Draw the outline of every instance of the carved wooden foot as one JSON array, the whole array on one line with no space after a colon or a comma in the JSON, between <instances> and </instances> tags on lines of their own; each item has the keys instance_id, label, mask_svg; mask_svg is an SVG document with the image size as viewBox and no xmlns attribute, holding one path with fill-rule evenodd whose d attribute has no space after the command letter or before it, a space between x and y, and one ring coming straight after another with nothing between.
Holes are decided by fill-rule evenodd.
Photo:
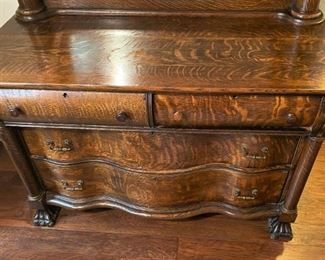
<instances>
[{"instance_id":1,"label":"carved wooden foot","mask_svg":"<svg viewBox=\"0 0 325 260\"><path fill-rule=\"evenodd\" d=\"M59 214L61 208L59 207L47 205L40 209L37 209L35 215L34 214L33 224L36 226L50 227L54 226L57 218Z\"/></svg>"},{"instance_id":2,"label":"carved wooden foot","mask_svg":"<svg viewBox=\"0 0 325 260\"><path fill-rule=\"evenodd\" d=\"M275 240L288 241L290 241L293 237L292 231L290 223L282 222L280 222L278 217L273 217L268 219L268 229L271 235L271 238Z\"/></svg>"}]
</instances>

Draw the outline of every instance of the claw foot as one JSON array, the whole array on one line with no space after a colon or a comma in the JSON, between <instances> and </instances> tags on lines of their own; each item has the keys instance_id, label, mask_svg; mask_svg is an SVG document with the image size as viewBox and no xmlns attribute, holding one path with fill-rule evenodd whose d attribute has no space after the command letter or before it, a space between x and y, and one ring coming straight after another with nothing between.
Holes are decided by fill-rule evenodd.
<instances>
[{"instance_id":1,"label":"claw foot","mask_svg":"<svg viewBox=\"0 0 325 260\"><path fill-rule=\"evenodd\" d=\"M54 226L55 223L60 211L60 208L55 206L47 206L41 209L37 209L36 213L34 216L33 223L35 226L50 227Z\"/></svg>"},{"instance_id":2,"label":"claw foot","mask_svg":"<svg viewBox=\"0 0 325 260\"><path fill-rule=\"evenodd\" d=\"M280 222L278 217L273 217L268 219L268 229L271 235L271 238L275 240L288 241L290 241L293 237L292 231L290 223L282 222Z\"/></svg>"}]
</instances>

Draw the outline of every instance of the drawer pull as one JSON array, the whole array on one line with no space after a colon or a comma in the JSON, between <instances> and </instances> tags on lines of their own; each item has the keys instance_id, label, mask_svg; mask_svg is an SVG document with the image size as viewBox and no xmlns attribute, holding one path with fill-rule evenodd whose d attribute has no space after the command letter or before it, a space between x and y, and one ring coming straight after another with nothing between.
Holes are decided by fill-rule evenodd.
<instances>
[{"instance_id":1,"label":"drawer pull","mask_svg":"<svg viewBox=\"0 0 325 260\"><path fill-rule=\"evenodd\" d=\"M293 124L297 123L297 119L298 120L296 115L293 113L289 113L287 116L287 123L289 124Z\"/></svg>"},{"instance_id":2,"label":"drawer pull","mask_svg":"<svg viewBox=\"0 0 325 260\"><path fill-rule=\"evenodd\" d=\"M174 120L176 121L180 121L184 120L184 114L182 112L178 111L176 111L173 116Z\"/></svg>"},{"instance_id":3,"label":"drawer pull","mask_svg":"<svg viewBox=\"0 0 325 260\"><path fill-rule=\"evenodd\" d=\"M84 184L84 181L82 180L78 180L75 185L73 185L69 183L66 181L62 180L61 182L63 186L64 190L69 191L81 191L85 188L83 188Z\"/></svg>"},{"instance_id":4,"label":"drawer pull","mask_svg":"<svg viewBox=\"0 0 325 260\"><path fill-rule=\"evenodd\" d=\"M258 193L259 192L258 189L254 189L251 191L251 195L249 196L244 196L241 194L241 190L237 188L235 188L234 193L234 194L237 199L246 200L253 200L257 199Z\"/></svg>"},{"instance_id":5,"label":"drawer pull","mask_svg":"<svg viewBox=\"0 0 325 260\"><path fill-rule=\"evenodd\" d=\"M55 141L49 140L47 142L48 148L53 151L61 152L65 152L70 151L73 149L72 142L70 140L66 139L64 141L64 146L56 146L54 142Z\"/></svg>"},{"instance_id":6,"label":"drawer pull","mask_svg":"<svg viewBox=\"0 0 325 260\"><path fill-rule=\"evenodd\" d=\"M245 157L250 159L259 160L265 160L267 157L268 152L269 154L269 148L265 146L261 149L262 155L252 154L249 153L249 150L248 145L244 144L242 146L242 150Z\"/></svg>"},{"instance_id":7,"label":"drawer pull","mask_svg":"<svg viewBox=\"0 0 325 260\"><path fill-rule=\"evenodd\" d=\"M128 114L125 112L122 112L118 113L116 117L117 121L121 122L125 122L126 120L130 118Z\"/></svg>"},{"instance_id":8,"label":"drawer pull","mask_svg":"<svg viewBox=\"0 0 325 260\"><path fill-rule=\"evenodd\" d=\"M13 108L9 108L8 110L11 116L14 117L18 117L20 115L21 111L19 107L15 107Z\"/></svg>"}]
</instances>

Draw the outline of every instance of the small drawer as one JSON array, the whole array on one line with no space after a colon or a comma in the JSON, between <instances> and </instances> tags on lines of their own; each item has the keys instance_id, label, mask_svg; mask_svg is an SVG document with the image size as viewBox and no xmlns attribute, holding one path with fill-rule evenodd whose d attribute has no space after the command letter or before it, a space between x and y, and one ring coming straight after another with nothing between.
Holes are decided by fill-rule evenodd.
<instances>
[{"instance_id":1,"label":"small drawer","mask_svg":"<svg viewBox=\"0 0 325 260\"><path fill-rule=\"evenodd\" d=\"M5 121L24 122L47 123L78 124L108 125L117 126L146 126L148 125L145 95L141 94L86 92L75 92L35 90L0 90L0 119Z\"/></svg>"},{"instance_id":2,"label":"small drawer","mask_svg":"<svg viewBox=\"0 0 325 260\"><path fill-rule=\"evenodd\" d=\"M312 125L316 117L321 99L320 97L310 96L292 96L252 95L156 95L154 98L154 111L155 123L161 127L203 128L264 128L299 128L308 127Z\"/></svg>"}]
</instances>

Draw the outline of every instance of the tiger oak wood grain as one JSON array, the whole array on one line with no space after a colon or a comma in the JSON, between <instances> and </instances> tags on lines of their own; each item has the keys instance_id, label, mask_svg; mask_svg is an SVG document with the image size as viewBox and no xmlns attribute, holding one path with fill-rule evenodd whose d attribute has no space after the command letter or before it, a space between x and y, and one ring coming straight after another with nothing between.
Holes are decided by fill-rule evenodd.
<instances>
[{"instance_id":1,"label":"tiger oak wood grain","mask_svg":"<svg viewBox=\"0 0 325 260\"><path fill-rule=\"evenodd\" d=\"M145 98L144 94L105 93L76 92L62 91L49 91L49 92L38 90L20 90L0 89L0 116L2 120L11 121L33 122L64 123L95 124L129 126L148 126L146 104ZM122 121L117 119L121 113L126 113L126 118Z\"/></svg>"},{"instance_id":2,"label":"tiger oak wood grain","mask_svg":"<svg viewBox=\"0 0 325 260\"><path fill-rule=\"evenodd\" d=\"M256 96L246 95L185 95L154 95L154 109L156 125L164 127L183 127L196 128L213 127L228 128L232 127L249 128L268 128L272 127L274 128L285 127L289 128L306 127L311 126L314 122L320 103L320 97L292 96L274 96L260 95Z\"/></svg>"},{"instance_id":3,"label":"tiger oak wood grain","mask_svg":"<svg viewBox=\"0 0 325 260\"><path fill-rule=\"evenodd\" d=\"M268 229L273 239L289 240L293 238L290 224L297 217L297 206L312 165L324 137L325 108L324 89L324 31L323 16L318 10L319 0L293 1L286 11L259 12L250 10L248 1L238 1L231 12L194 12L187 16L189 12L164 10L143 12L138 10L126 10L135 17L127 16L126 11L90 9L95 0L88 0L89 7L84 10L71 9L57 10L47 8L42 0L22 0L16 17L20 22L12 20L0 31L0 88L5 98L0 120L2 131L8 138L1 139L11 155L20 174L33 159L33 174L24 174L28 188L37 186L39 182L54 181L54 187L40 185L40 194L28 198L37 207L32 222L38 226L54 226L60 207L75 209L102 207L116 207L135 214L152 217L158 214L141 214L139 205L147 207L148 211L157 212L157 208L164 208L169 218L176 219L206 213L216 212L239 218L269 217ZM245 103L254 103L255 115L251 117L245 109L247 104L235 108L238 119L217 115L224 109L232 110L226 103L220 101L215 93L223 96L231 94L233 99L246 95L255 96L257 101L248 98ZM64 197L61 193L102 190L93 200L81 197L77 205L72 196ZM166 111L159 119L170 128L161 128L154 124L160 109L155 103L155 95L170 99L162 109ZM179 126L170 121L170 111L184 104L185 111L172 111L173 119L182 122ZM190 94L194 104L187 100L177 101L178 95ZM127 112L138 115L133 126ZM35 111L31 109L38 102L46 107ZM28 99L28 93L41 93L33 99ZM146 99L140 104L128 96ZM185 123L184 115L191 118L188 127ZM159 2L153 0L141 2L154 5ZM18 97L7 95L6 91L18 93ZM109 176L109 181L97 179L101 176ZM117 111L121 103L127 111ZM195 100L197 95L205 96L200 101ZM69 176L69 180L56 180L64 176ZM236 11L241 4L246 11ZM266 108L267 114L255 112ZM52 194L57 187L61 187L57 194ZM194 210L190 203L200 205ZM120 196L114 202L110 196ZM83 176L87 181L73 178ZM263 9L266 2L259 1ZM112 118L125 124L116 123ZM159 197L155 191L164 195ZM196 103L199 107L193 110Z\"/></svg>"},{"instance_id":4,"label":"tiger oak wood grain","mask_svg":"<svg viewBox=\"0 0 325 260\"><path fill-rule=\"evenodd\" d=\"M166 0L143 0L137 1L133 0L129 0L121 2L114 0L105 1L101 0L93 0L89 1L83 0L75 0L67 2L60 0L18 0L19 7L16 13L16 18L23 22L28 22L40 20L59 15L107 16L105 17L120 16L180 16L203 17L209 17L219 15L223 12L231 12L248 16L255 14L272 16L274 18L285 19L293 24L300 26L308 26L322 23L324 20L323 14L319 9L320 0L279 0L271 2L264 0L257 1L251 0L245 0L233 1L229 0L223 1L199 0L190 1L178 0L174 1Z\"/></svg>"},{"instance_id":5,"label":"tiger oak wood grain","mask_svg":"<svg viewBox=\"0 0 325 260\"><path fill-rule=\"evenodd\" d=\"M189 168L206 167L210 165L219 164L243 168L250 170L289 165L291 161L300 137L296 136L274 136L249 134L244 136L235 134L210 134L168 133L159 133L112 131L63 130L53 129L40 129L24 128L22 134L31 155L40 156L54 160L63 161L76 161L103 160L118 166L144 172L154 172L162 174L178 171L183 171ZM58 146L63 146L64 139L70 140L73 146L72 151L58 152L50 150L47 144L48 140L52 140ZM266 156L265 159L255 160L247 156L242 149L243 145L247 146L249 155ZM268 148L267 155L262 152L263 146Z\"/></svg>"},{"instance_id":6,"label":"tiger oak wood grain","mask_svg":"<svg viewBox=\"0 0 325 260\"><path fill-rule=\"evenodd\" d=\"M30 244L30 237L24 237L19 235L32 229L34 239L42 237L43 250L36 246L30 246L28 252L23 250L19 252L20 258L50 258L55 250L61 250L61 254L67 258L72 257L78 251L80 255L87 254L79 245L88 244L88 237L83 235L78 236L78 244L74 243L69 249L63 248L59 242L55 247L47 241L47 237L58 238L62 239L63 234L69 234L61 231L70 231L76 233L82 231L93 235L96 241L104 242L114 235L114 239L121 238L124 242L125 236L132 235L132 240L143 239L143 243L151 244L153 238L160 239L161 247L170 245L165 239L175 238L179 240L178 258L223 258L227 256L239 259L245 254L252 259L264 258L285 260L298 259L321 259L324 254L325 233L323 224L324 220L324 182L323 173L325 154L322 147L313 169L300 203L300 213L296 222L293 226L296 235L290 243L270 242L264 231L265 221L240 221L220 215L213 215L202 217L198 217L180 221L163 221L141 218L116 210L96 210L80 212L68 211L63 211L60 222L53 228L59 232L46 231L33 228L29 225L30 219L28 207L24 200L25 191L8 158L1 148L0 157L0 182L2 186L0 193L0 223L2 230L6 230L6 246L0 248L0 256L15 255L16 249ZM123 245L106 243L105 249L116 252L116 257L134 258L135 254L128 250L125 254L121 250ZM246 242L241 241L243 236L247 237ZM99 234L108 234L108 237L104 237ZM97 251L97 257L101 256L100 251ZM4 169L12 171L9 172L3 171ZM233 229L238 232L229 232ZM243 248L246 250L233 250ZM311 210L315 214L310 214Z\"/></svg>"},{"instance_id":7,"label":"tiger oak wood grain","mask_svg":"<svg viewBox=\"0 0 325 260\"><path fill-rule=\"evenodd\" d=\"M130 208L138 206L143 207L144 211L164 213L180 211L187 206L198 206L205 203L221 202L235 206L242 207L250 207L279 202L282 189L287 176L287 171L283 170L276 170L262 173L257 175L253 174L243 174L232 170L216 168L199 170L189 172L165 175L145 174L123 170L103 163L86 163L78 165L57 165L39 160L34 160L34 164L48 191L64 195L71 198L85 198L99 196L107 196L114 200L115 198L130 205ZM71 187L75 186L78 180L82 180L84 182L80 191L69 191L64 188L62 181L66 181ZM235 189L240 189L241 196L252 196L252 190L257 189L258 191L257 198L253 200L244 200L235 196Z\"/></svg>"},{"instance_id":8,"label":"tiger oak wood grain","mask_svg":"<svg viewBox=\"0 0 325 260\"><path fill-rule=\"evenodd\" d=\"M171 18L147 17L120 17L109 19L98 17L83 17L81 23L79 18L58 16L36 23L21 24L12 20L0 31L0 87L52 89L56 88L67 89L100 90L168 92L179 92L236 93L240 92L249 93L325 93L323 56L325 28L324 23L316 26L297 28L286 20L260 16L223 16L213 18L189 18L175 17Z\"/></svg>"}]
</instances>

